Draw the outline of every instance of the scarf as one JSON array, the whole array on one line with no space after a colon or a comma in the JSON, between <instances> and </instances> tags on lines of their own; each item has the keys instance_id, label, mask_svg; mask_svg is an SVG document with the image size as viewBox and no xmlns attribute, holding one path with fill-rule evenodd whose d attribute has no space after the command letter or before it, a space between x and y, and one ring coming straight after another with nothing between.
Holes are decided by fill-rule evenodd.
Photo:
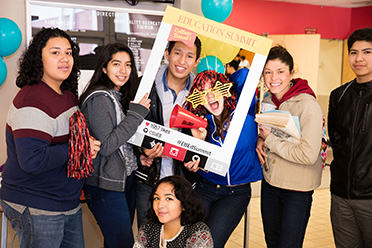
<instances>
[{"instance_id":1,"label":"scarf","mask_svg":"<svg viewBox=\"0 0 372 248\"><path fill-rule=\"evenodd\" d=\"M315 97L316 99L316 95L315 94L308 84L307 80L299 78L295 79L293 79L290 81L294 84L293 85L284 95L280 101L272 94L272 100L275 105L276 105L276 109L278 109L281 103L293 97L303 93L309 94Z\"/></svg>"}]
</instances>

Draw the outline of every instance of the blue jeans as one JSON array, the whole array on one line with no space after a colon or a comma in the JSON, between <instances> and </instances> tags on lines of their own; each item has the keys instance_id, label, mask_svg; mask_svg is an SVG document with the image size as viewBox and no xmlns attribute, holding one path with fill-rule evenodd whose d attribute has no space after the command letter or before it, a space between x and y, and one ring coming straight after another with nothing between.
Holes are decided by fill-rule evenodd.
<instances>
[{"instance_id":1,"label":"blue jeans","mask_svg":"<svg viewBox=\"0 0 372 248\"><path fill-rule=\"evenodd\" d=\"M268 248L280 248L289 247L293 248L302 246L307 225L309 219L312 202L312 197L313 191L304 192L294 191L278 188L270 185L264 180L262 180L261 187L261 211L265 236L265 240Z\"/></svg>"},{"instance_id":2,"label":"blue jeans","mask_svg":"<svg viewBox=\"0 0 372 248\"><path fill-rule=\"evenodd\" d=\"M80 248L84 247L84 241L82 219L82 210L80 209L76 214L70 215L31 215L28 208L25 209L23 213L20 213L1 200L1 206L7 218L10 222L12 227L16 232L20 244L20 248L27 248L31 247L44 248Z\"/></svg>"},{"instance_id":3,"label":"blue jeans","mask_svg":"<svg viewBox=\"0 0 372 248\"><path fill-rule=\"evenodd\" d=\"M146 184L140 180L136 178L136 195L137 195L136 199L137 217L137 221L138 227L139 229L141 225L147 221L146 217L145 216L146 211L150 208L149 199L152 189L152 187Z\"/></svg>"},{"instance_id":4,"label":"blue jeans","mask_svg":"<svg viewBox=\"0 0 372 248\"><path fill-rule=\"evenodd\" d=\"M132 248L134 243L133 231L132 230L132 225L134 217L135 207L135 192L136 194L134 179L134 172L131 176L127 177L125 192L119 192L102 189L91 185L84 185L84 192L88 207L94 216L100 228L104 238L104 248Z\"/></svg>"},{"instance_id":5,"label":"blue jeans","mask_svg":"<svg viewBox=\"0 0 372 248\"><path fill-rule=\"evenodd\" d=\"M206 209L206 214L203 220L209 227L212 235L215 248L223 248L231 234L239 223L250 201L251 195L251 187L249 183L241 185L230 187L223 185L217 185L205 179L201 179L196 186L195 191L198 197Z\"/></svg>"}]
</instances>

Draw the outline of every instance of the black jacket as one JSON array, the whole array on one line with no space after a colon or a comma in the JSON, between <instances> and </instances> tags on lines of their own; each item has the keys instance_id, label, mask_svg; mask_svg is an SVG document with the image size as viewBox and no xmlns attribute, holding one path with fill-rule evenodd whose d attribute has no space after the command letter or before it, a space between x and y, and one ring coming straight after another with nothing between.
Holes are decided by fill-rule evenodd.
<instances>
[{"instance_id":1,"label":"black jacket","mask_svg":"<svg viewBox=\"0 0 372 248\"><path fill-rule=\"evenodd\" d=\"M360 84L353 80L339 87L331 92L329 104L328 121L328 132L332 146L334 159L331 164L331 192L341 197L351 199L372 199L372 97L372 81L366 83Z\"/></svg>"},{"instance_id":2,"label":"black jacket","mask_svg":"<svg viewBox=\"0 0 372 248\"><path fill-rule=\"evenodd\" d=\"M136 172L137 179L138 179L151 186L154 186L155 182L160 179L160 174L161 168L162 160L159 156L159 158L155 158L150 168L142 165L138 158L138 168ZM155 83L154 83L150 92L149 97L151 101L150 111L148 115L147 115L145 119L156 123L164 126L163 117L163 110L161 101L157 93ZM173 175L180 175L184 177L189 180L191 184L195 184L197 177L197 173L191 172L186 169L182 161L173 160ZM183 132L187 132L189 130L183 130Z\"/></svg>"}]
</instances>

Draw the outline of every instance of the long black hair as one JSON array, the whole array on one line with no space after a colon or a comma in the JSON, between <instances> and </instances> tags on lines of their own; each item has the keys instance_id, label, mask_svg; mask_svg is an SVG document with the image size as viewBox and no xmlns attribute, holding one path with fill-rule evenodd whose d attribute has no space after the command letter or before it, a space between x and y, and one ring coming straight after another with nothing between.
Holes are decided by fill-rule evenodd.
<instances>
[{"instance_id":1,"label":"long black hair","mask_svg":"<svg viewBox=\"0 0 372 248\"><path fill-rule=\"evenodd\" d=\"M70 90L77 97L77 82L80 75L79 64L79 48L75 42L71 38L68 34L61 30L57 28L42 28L42 30L37 33L30 42L29 46L23 53L19 60L18 65L19 69L18 74L16 81L16 85L20 88L24 87L26 85L34 85L39 83L43 76L44 70L43 72L42 51L49 39L58 37L65 38L69 41L72 51L72 55L74 62L71 72L68 78L64 80L60 87L64 90Z\"/></svg>"},{"instance_id":2,"label":"long black hair","mask_svg":"<svg viewBox=\"0 0 372 248\"><path fill-rule=\"evenodd\" d=\"M157 217L153 208L154 195L160 184L164 183L168 183L173 185L174 189L173 189L175 196L181 203L182 208L184 209L181 214L181 225L192 224L202 220L204 216L205 212L205 208L200 202L195 193L190 182L183 177L177 175L165 177L158 181L153 188L149 198L149 202L151 207L147 210L146 214L146 218L151 221L156 223L160 223L158 217Z\"/></svg>"},{"instance_id":3,"label":"long black hair","mask_svg":"<svg viewBox=\"0 0 372 248\"><path fill-rule=\"evenodd\" d=\"M130 48L124 44L120 43L113 43L105 46L100 54L99 58L95 67L95 70L93 75L84 91L80 97L79 104L81 106L87 96L93 91L99 89L112 89L116 86L110 79L107 74L103 73L103 68L107 68L108 63L112 60L114 54L120 52L124 52L128 53L130 57L131 67L131 73L128 80L120 89L122 96L121 103L125 114L129 106L130 101L134 99L139 84L138 77L133 54Z\"/></svg>"}]
</instances>

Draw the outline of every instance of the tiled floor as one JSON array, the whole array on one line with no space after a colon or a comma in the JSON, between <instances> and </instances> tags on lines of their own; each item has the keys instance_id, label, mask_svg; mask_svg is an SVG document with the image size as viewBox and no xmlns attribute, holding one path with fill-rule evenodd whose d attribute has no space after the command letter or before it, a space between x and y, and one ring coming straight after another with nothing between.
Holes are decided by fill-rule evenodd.
<instances>
[{"instance_id":1,"label":"tiled floor","mask_svg":"<svg viewBox=\"0 0 372 248\"><path fill-rule=\"evenodd\" d=\"M324 171L323 169L322 183L319 189L315 190L313 196L313 201L310 219L307 228L303 248L335 248L333 241L329 212L330 208L329 175L329 169L328 165ZM264 236L260 211L260 199L259 195L260 187L260 182L252 183L252 191L253 197L251 198L249 216L249 227L248 248L257 248L266 247L264 239ZM88 218L85 214L91 214L84 203L83 205L83 219L88 223L84 223L84 230L86 235L86 247L91 248L102 247L102 238L99 230L92 217ZM225 247L226 248L244 248L244 228L245 220L244 216L238 226L231 236ZM14 232L8 224L8 248L12 240ZM98 241L88 243L92 238L92 235L99 236ZM18 240L16 238L12 248L19 248ZM93 226L97 228L93 229L88 229Z\"/></svg>"},{"instance_id":2,"label":"tiled floor","mask_svg":"<svg viewBox=\"0 0 372 248\"><path fill-rule=\"evenodd\" d=\"M328 187L321 189L314 190L312 210L306 233L303 247L308 248L334 248L333 239L329 215L330 203L330 195ZM249 248L257 248L266 247L264 239L260 210L260 197L252 197L250 204L250 211L249 234L248 243L249 241ZM244 248L244 226L245 218L243 217L240 223L231 236L225 248ZM16 239L13 247L15 248L20 247ZM8 243L8 247L11 241L9 236Z\"/></svg>"},{"instance_id":3,"label":"tiled floor","mask_svg":"<svg viewBox=\"0 0 372 248\"><path fill-rule=\"evenodd\" d=\"M334 248L333 237L331 228L329 211L330 207L330 193L328 188L314 190L312 210L311 208L311 214L306 232L303 247L308 248L322 247L323 248ZM250 204L249 238L249 248L255 248L266 247L265 243L260 211L260 197L252 197ZM225 248L240 248L244 247L244 224L245 218L243 217L240 223L231 236Z\"/></svg>"}]
</instances>

